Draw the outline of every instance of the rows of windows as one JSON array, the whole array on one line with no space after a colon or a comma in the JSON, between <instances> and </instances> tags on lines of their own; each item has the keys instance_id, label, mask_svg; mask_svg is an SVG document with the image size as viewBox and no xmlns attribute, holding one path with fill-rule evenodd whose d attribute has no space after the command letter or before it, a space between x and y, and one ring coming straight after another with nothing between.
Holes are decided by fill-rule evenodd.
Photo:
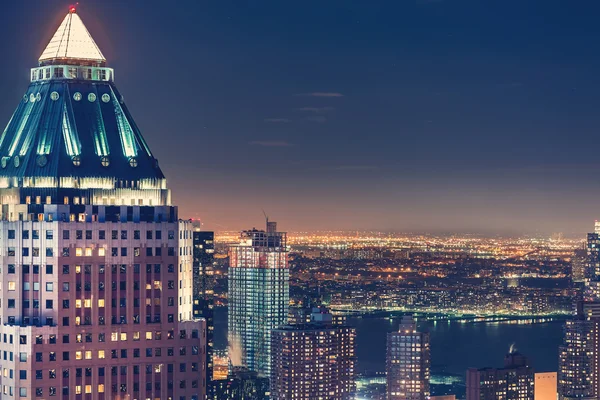
<instances>
[{"instance_id":1,"label":"rows of windows","mask_svg":"<svg viewBox=\"0 0 600 400\"><path fill-rule=\"evenodd\" d=\"M72 353L75 360L83 360L106 359L109 354L111 359L127 359L130 355L134 358L140 358L142 350L141 348L130 349L114 349L110 350L110 355L108 350L99 350L95 351L89 350L69 352L67 351L62 352L62 361L70 361ZM185 346L181 346L177 351L172 347L165 348L165 352L166 356L173 357L177 354L179 356L185 356L189 354L194 355L199 355L199 346L190 346L190 350ZM52 351L48 352L35 352L35 362L44 362L44 354L47 354L48 361L57 361L57 352ZM146 348L144 353L146 358L155 357L162 357L164 349L159 347L155 348ZM185 372L184 368L181 372Z\"/></svg>"},{"instance_id":2,"label":"rows of windows","mask_svg":"<svg viewBox=\"0 0 600 400\"><path fill-rule=\"evenodd\" d=\"M138 331L136 332L111 332L109 339L112 342L139 341L143 339L146 341L160 341L163 337L162 331L150 331L142 332ZM94 340L94 335L91 333L80 333L75 335L75 343L92 343ZM57 344L57 335L51 334L47 336L46 344ZM107 338L105 333L97 333L97 342L102 343L106 342ZM34 339L35 344L44 344L44 335L36 335ZM170 340L175 338L175 330L167 330L165 337ZM65 344L71 343L71 335L66 334L62 336L62 343ZM187 330L179 330L179 338L184 340L187 336ZM19 335L20 344L27 344L27 335ZM195 339L199 337L199 331L195 329L191 331L191 338ZM13 342L13 334L9 338L11 345ZM8 336L4 334L5 344Z\"/></svg>"},{"instance_id":3,"label":"rows of windows","mask_svg":"<svg viewBox=\"0 0 600 400\"><path fill-rule=\"evenodd\" d=\"M85 232L85 239L89 240L93 240L93 230L75 230L75 239L82 240L84 237ZM40 239L40 230L22 230L22 239ZM111 239L116 240L120 239L124 240L128 239L128 230L111 230ZM147 240L162 240L162 230L147 230L145 235ZM98 230L98 240L106 240L106 230ZM141 240L141 230L133 230L133 240ZM51 240L54 236L53 230L45 230L46 239ZM16 239L16 231L12 229L8 231L8 239ZM67 240L70 239L71 231L67 230L63 230L63 239ZM175 232L169 229L167 238L171 240L175 239Z\"/></svg>"},{"instance_id":4,"label":"rows of windows","mask_svg":"<svg viewBox=\"0 0 600 400\"><path fill-rule=\"evenodd\" d=\"M95 252L93 247L81 248L77 248L75 248L75 256L80 257L84 256L88 257L96 255L102 257L106 255L106 249L103 247L98 247ZM121 256L124 257L128 256L128 247L110 247L110 256L115 257ZM150 247L145 247L145 255L149 257L155 256L159 257L163 255L162 247L158 247L154 248ZM64 257L71 257L71 248L67 247L63 247L61 255ZM138 247L133 247L133 257L140 257L142 254L142 248ZM167 247L167 256L175 256L175 249L172 247ZM46 254L52 255L52 249L46 249ZM9 257L11 254L11 248L9 248ZM12 255L14 255L14 249L13 247ZM27 254L23 254L25 256L29 254L27 250ZM37 253L39 256L39 248ZM25 253L25 249L23 249Z\"/></svg>"},{"instance_id":5,"label":"rows of windows","mask_svg":"<svg viewBox=\"0 0 600 400\"><path fill-rule=\"evenodd\" d=\"M111 239L116 240L120 239L124 240L128 239L128 230L111 230ZM93 239L93 230L75 230L75 239L83 239L85 234L85 239L89 240ZM162 231L160 230L152 231L154 230L147 230L145 235L147 240L162 240ZM98 230L98 240L106 240L106 230ZM133 230L133 240L141 240L141 230ZM67 230L63 230L63 239L70 239L71 231ZM175 232L169 229L167 238L171 240L175 239ZM14 230L13 235L14 237Z\"/></svg>"},{"instance_id":6,"label":"rows of windows","mask_svg":"<svg viewBox=\"0 0 600 400\"><path fill-rule=\"evenodd\" d=\"M23 230L22 233L22 238L25 239L40 239L40 237L39 230ZM54 231L49 229L45 231L45 235L46 239L51 240L53 239L54 235ZM16 237L16 231L14 230L8 230L8 239L15 239ZM31 232L31 237L30 235Z\"/></svg>"}]
</instances>

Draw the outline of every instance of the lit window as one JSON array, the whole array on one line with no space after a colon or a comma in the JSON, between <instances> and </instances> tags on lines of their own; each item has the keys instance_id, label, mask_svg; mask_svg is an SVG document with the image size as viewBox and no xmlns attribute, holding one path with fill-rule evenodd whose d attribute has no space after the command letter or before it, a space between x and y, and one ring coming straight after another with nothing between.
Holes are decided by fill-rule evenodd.
<instances>
[{"instance_id":1,"label":"lit window","mask_svg":"<svg viewBox=\"0 0 600 400\"><path fill-rule=\"evenodd\" d=\"M66 196L64 198L64 204L67 205L69 204L69 198L70 197Z\"/></svg>"},{"instance_id":2,"label":"lit window","mask_svg":"<svg viewBox=\"0 0 600 400\"><path fill-rule=\"evenodd\" d=\"M112 334L111 332L111 341L118 341L118 334L117 332L113 332Z\"/></svg>"},{"instance_id":3,"label":"lit window","mask_svg":"<svg viewBox=\"0 0 600 400\"><path fill-rule=\"evenodd\" d=\"M85 393L87 394L91 394L92 390L92 386L90 385L86 385L85 388Z\"/></svg>"},{"instance_id":4,"label":"lit window","mask_svg":"<svg viewBox=\"0 0 600 400\"><path fill-rule=\"evenodd\" d=\"M82 387L80 385L76 385L75 389L75 393L78 394L82 394Z\"/></svg>"},{"instance_id":5,"label":"lit window","mask_svg":"<svg viewBox=\"0 0 600 400\"><path fill-rule=\"evenodd\" d=\"M76 248L76 255L77 257L81 257L83 254L83 249L81 248Z\"/></svg>"},{"instance_id":6,"label":"lit window","mask_svg":"<svg viewBox=\"0 0 600 400\"><path fill-rule=\"evenodd\" d=\"M76 357L76 360L81 360L83 356L82 351L76 351L75 353Z\"/></svg>"},{"instance_id":7,"label":"lit window","mask_svg":"<svg viewBox=\"0 0 600 400\"><path fill-rule=\"evenodd\" d=\"M147 331L149 332L146 332L146 340L152 340L152 336L153 336L151 331Z\"/></svg>"},{"instance_id":8,"label":"lit window","mask_svg":"<svg viewBox=\"0 0 600 400\"><path fill-rule=\"evenodd\" d=\"M105 251L106 251L104 247L100 247L98 250L98 255L101 256L105 256Z\"/></svg>"},{"instance_id":9,"label":"lit window","mask_svg":"<svg viewBox=\"0 0 600 400\"><path fill-rule=\"evenodd\" d=\"M98 392L100 393L104 393L104 384L99 384L98 387Z\"/></svg>"},{"instance_id":10,"label":"lit window","mask_svg":"<svg viewBox=\"0 0 600 400\"><path fill-rule=\"evenodd\" d=\"M15 291L16 289L16 282L12 281L8 282L8 290L11 291Z\"/></svg>"},{"instance_id":11,"label":"lit window","mask_svg":"<svg viewBox=\"0 0 600 400\"><path fill-rule=\"evenodd\" d=\"M87 308L91 308L91 303L92 303L91 299L85 299L84 302L84 307Z\"/></svg>"},{"instance_id":12,"label":"lit window","mask_svg":"<svg viewBox=\"0 0 600 400\"><path fill-rule=\"evenodd\" d=\"M81 308L82 306L82 300L80 299L76 299L75 304L76 302L76 308Z\"/></svg>"},{"instance_id":13,"label":"lit window","mask_svg":"<svg viewBox=\"0 0 600 400\"><path fill-rule=\"evenodd\" d=\"M105 299L98 299L98 307L102 308L103 307L105 306Z\"/></svg>"},{"instance_id":14,"label":"lit window","mask_svg":"<svg viewBox=\"0 0 600 400\"><path fill-rule=\"evenodd\" d=\"M87 360L91 360L92 358L92 352L93 351L89 350L85 352L85 359Z\"/></svg>"},{"instance_id":15,"label":"lit window","mask_svg":"<svg viewBox=\"0 0 600 400\"><path fill-rule=\"evenodd\" d=\"M126 341L127 339L127 333L123 332L122 334L121 332L121 341Z\"/></svg>"},{"instance_id":16,"label":"lit window","mask_svg":"<svg viewBox=\"0 0 600 400\"><path fill-rule=\"evenodd\" d=\"M98 358L101 359L105 359L105 350L99 350L98 353Z\"/></svg>"}]
</instances>

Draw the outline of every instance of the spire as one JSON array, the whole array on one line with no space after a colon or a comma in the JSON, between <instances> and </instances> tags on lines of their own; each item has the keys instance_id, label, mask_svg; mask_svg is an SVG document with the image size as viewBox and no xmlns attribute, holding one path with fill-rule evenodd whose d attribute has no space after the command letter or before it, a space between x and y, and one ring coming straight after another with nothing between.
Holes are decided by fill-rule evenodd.
<instances>
[{"instance_id":1,"label":"spire","mask_svg":"<svg viewBox=\"0 0 600 400\"><path fill-rule=\"evenodd\" d=\"M76 11L75 7L71 6L68 13L39 59L40 64L54 64L58 63L71 64L104 64L106 60L102 53L80 18Z\"/></svg>"}]
</instances>

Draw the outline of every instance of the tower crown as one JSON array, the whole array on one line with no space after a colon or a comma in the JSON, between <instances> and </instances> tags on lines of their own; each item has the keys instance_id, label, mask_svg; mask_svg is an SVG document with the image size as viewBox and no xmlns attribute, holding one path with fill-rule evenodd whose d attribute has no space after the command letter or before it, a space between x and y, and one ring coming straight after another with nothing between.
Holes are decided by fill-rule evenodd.
<instances>
[{"instance_id":1,"label":"tower crown","mask_svg":"<svg viewBox=\"0 0 600 400\"><path fill-rule=\"evenodd\" d=\"M125 204L145 204L162 205L171 203L165 177L114 83L114 70L106 66L105 58L74 8L72 6L39 59L39 65L31 70L31 82L12 117L0 135L0 189L20 188L22 197L38 196L40 191L53 191L51 198L62 199L76 192L79 197L86 196L87 205L106 199L110 202Z\"/></svg>"},{"instance_id":2,"label":"tower crown","mask_svg":"<svg viewBox=\"0 0 600 400\"><path fill-rule=\"evenodd\" d=\"M75 7L71 6L67 15L66 15L58 29L41 55L39 59L40 66L56 64L99 66L104 66L107 61L77 13Z\"/></svg>"}]
</instances>

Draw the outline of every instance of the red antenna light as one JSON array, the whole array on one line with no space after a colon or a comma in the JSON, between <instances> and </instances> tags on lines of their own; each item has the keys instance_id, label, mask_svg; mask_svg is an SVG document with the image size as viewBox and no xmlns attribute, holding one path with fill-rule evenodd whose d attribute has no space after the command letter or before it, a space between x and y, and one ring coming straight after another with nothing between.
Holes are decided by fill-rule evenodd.
<instances>
[{"instance_id":1,"label":"red antenna light","mask_svg":"<svg viewBox=\"0 0 600 400\"><path fill-rule=\"evenodd\" d=\"M71 5L69 8L69 13L76 13L76 5Z\"/></svg>"}]
</instances>

